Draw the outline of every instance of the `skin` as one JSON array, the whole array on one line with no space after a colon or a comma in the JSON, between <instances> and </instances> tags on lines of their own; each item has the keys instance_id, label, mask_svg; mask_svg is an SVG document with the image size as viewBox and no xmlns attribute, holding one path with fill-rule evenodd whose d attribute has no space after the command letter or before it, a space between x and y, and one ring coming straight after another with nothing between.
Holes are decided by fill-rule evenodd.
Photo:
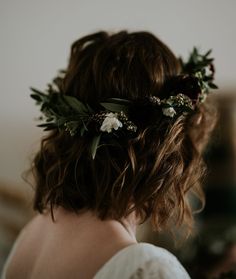
<instances>
[{"instance_id":1,"label":"skin","mask_svg":"<svg viewBox=\"0 0 236 279\"><path fill-rule=\"evenodd\" d=\"M7 269L7 279L21 279L55 278L59 279L69 278L92 279L101 267L113 256L120 250L130 245L137 243L135 235L136 231L137 219L133 213L127 218L120 221L112 220L100 221L93 212L88 211L78 215L68 212L61 208L57 208L54 212L56 223L52 222L50 214L40 214L33 218L20 234L17 247Z\"/></svg>"}]
</instances>

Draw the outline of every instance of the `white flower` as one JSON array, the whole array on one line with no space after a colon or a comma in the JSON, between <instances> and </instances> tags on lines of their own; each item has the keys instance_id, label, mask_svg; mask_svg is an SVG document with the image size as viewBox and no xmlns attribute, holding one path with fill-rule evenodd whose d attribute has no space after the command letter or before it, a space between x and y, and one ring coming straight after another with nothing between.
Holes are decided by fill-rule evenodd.
<instances>
[{"instance_id":1,"label":"white flower","mask_svg":"<svg viewBox=\"0 0 236 279\"><path fill-rule=\"evenodd\" d=\"M162 108L163 114L166 116L173 117L176 113L175 109L173 107L170 107L166 108Z\"/></svg>"},{"instance_id":2,"label":"white flower","mask_svg":"<svg viewBox=\"0 0 236 279\"><path fill-rule=\"evenodd\" d=\"M117 115L118 114L112 113L107 113L105 119L104 119L102 124L100 128L100 131L105 132L111 133L112 131L112 129L117 130L117 129L122 127L124 125L118 120Z\"/></svg>"},{"instance_id":3,"label":"white flower","mask_svg":"<svg viewBox=\"0 0 236 279\"><path fill-rule=\"evenodd\" d=\"M169 105L173 105L174 101L174 100L172 97L171 99L172 95L171 97L166 100L165 103Z\"/></svg>"},{"instance_id":4,"label":"white flower","mask_svg":"<svg viewBox=\"0 0 236 279\"><path fill-rule=\"evenodd\" d=\"M212 71L209 65L205 67L205 75L207 76L211 76L212 75Z\"/></svg>"}]
</instances>

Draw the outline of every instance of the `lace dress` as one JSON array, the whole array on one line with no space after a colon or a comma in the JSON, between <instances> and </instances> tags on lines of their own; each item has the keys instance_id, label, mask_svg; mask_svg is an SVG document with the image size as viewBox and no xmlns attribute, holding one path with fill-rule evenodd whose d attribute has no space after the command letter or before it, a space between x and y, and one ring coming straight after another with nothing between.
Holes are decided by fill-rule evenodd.
<instances>
[{"instance_id":1,"label":"lace dress","mask_svg":"<svg viewBox=\"0 0 236 279\"><path fill-rule=\"evenodd\" d=\"M173 254L162 248L146 243L137 243L139 244L134 244L123 249L113 256L97 273L93 279L190 279L189 275L184 268Z\"/></svg>"}]
</instances>

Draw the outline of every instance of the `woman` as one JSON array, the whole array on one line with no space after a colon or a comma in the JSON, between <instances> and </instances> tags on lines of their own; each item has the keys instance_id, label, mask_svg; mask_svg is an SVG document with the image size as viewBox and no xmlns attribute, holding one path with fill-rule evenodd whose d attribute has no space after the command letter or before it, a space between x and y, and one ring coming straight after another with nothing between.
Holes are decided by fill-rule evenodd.
<instances>
[{"instance_id":1,"label":"woman","mask_svg":"<svg viewBox=\"0 0 236 279\"><path fill-rule=\"evenodd\" d=\"M36 154L32 168L36 183L34 207L39 213L22 231L5 266L4 278L80 278L84 279L119 278L189 278L188 274L175 257L164 249L145 243L138 243L135 236L136 226L150 218L154 229L158 231L176 225L182 225L191 231L192 215L187 195L196 193L203 200L203 195L199 184L204 168L201 154L215 123L204 101L210 87L214 87L213 81L214 69L208 53L202 56L195 49L186 64L177 59L167 46L153 35L147 32L130 33L122 31L114 34L99 32L84 37L73 43L68 68L48 88L46 94L34 89L32 96L41 107L45 122L42 126L51 132L42 140L40 151Z\"/></svg>"}]
</instances>

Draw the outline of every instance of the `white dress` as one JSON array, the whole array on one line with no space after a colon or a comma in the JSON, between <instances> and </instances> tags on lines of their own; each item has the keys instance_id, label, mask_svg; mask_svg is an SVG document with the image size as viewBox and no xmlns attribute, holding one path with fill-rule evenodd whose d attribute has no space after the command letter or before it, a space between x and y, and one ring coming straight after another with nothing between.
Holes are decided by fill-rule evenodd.
<instances>
[{"instance_id":1,"label":"white dress","mask_svg":"<svg viewBox=\"0 0 236 279\"><path fill-rule=\"evenodd\" d=\"M184 268L173 254L162 248L146 243L137 243L126 247L116 253L111 259L107 261L97 273L93 279L191 279ZM2 274L1 279L7 279L5 273L7 265L16 246L15 244L9 257Z\"/></svg>"},{"instance_id":2,"label":"white dress","mask_svg":"<svg viewBox=\"0 0 236 279\"><path fill-rule=\"evenodd\" d=\"M137 243L129 246L121 250L112 257L97 273L93 279L190 279L189 275L184 268L173 254L162 248L146 243Z\"/></svg>"}]
</instances>

